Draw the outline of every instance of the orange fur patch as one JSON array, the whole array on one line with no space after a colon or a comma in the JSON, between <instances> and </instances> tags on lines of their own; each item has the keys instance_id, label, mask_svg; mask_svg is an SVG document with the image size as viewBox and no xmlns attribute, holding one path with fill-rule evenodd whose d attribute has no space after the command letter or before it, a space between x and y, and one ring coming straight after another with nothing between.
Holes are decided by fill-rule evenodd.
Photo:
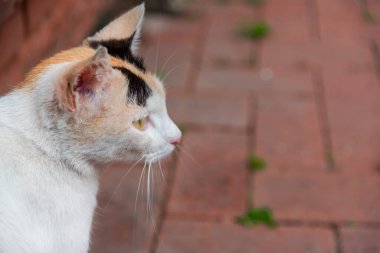
<instances>
[{"instance_id":1,"label":"orange fur patch","mask_svg":"<svg viewBox=\"0 0 380 253\"><path fill-rule=\"evenodd\" d=\"M38 78L49 66L66 62L78 62L83 61L93 56L96 50L85 46L80 46L82 47L77 47L67 50L61 52L51 57L44 60L35 67L28 73L26 77L20 84L18 88L22 88L33 89ZM126 68L141 78L152 88L158 92L164 94L163 87L158 86L149 73L145 74L133 65L128 62L121 60L121 59L110 56L110 62L113 67L121 67Z\"/></svg>"}]
</instances>

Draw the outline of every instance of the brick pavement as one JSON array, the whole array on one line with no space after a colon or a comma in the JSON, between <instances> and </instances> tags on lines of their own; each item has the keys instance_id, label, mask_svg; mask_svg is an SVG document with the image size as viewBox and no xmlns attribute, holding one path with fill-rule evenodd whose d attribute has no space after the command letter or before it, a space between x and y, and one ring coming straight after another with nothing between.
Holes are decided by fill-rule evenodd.
<instances>
[{"instance_id":1,"label":"brick pavement","mask_svg":"<svg viewBox=\"0 0 380 253\"><path fill-rule=\"evenodd\" d=\"M148 18L142 51L151 69L157 64L159 70L166 64L164 74L175 68L168 76L168 111L184 130L183 143L172 159L165 163L166 183L161 180L156 192L154 204L155 228L147 217L145 199L141 198L134 214L135 197L141 169L134 169L123 181L121 187L116 187L129 165L111 165L101 173L100 208L97 215L91 252L208 253L279 253L380 253L380 87L376 49L380 40L380 4L374 0L365 2L378 20L374 25L363 20L361 7L353 0L268 0L260 7L254 7L243 0L217 1L197 0L191 6L192 13L186 17L174 18L159 16ZM245 212L250 203L257 207L266 206L271 208L280 226L274 230L261 226L247 228L235 223L235 217ZM272 26L272 35L260 42L252 42L235 35L240 22L264 19ZM252 173L248 171L247 160L250 153L259 154L268 164L266 170Z\"/></svg>"}]
</instances>

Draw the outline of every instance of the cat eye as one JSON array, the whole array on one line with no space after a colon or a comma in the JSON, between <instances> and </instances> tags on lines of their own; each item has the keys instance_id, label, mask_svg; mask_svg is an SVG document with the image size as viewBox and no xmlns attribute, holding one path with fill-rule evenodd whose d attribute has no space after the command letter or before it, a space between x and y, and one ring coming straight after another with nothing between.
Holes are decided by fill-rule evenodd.
<instances>
[{"instance_id":1,"label":"cat eye","mask_svg":"<svg viewBox=\"0 0 380 253\"><path fill-rule=\"evenodd\" d=\"M144 117L140 119L132 122L133 125L139 130L144 130L146 128L147 122L147 117Z\"/></svg>"}]
</instances>

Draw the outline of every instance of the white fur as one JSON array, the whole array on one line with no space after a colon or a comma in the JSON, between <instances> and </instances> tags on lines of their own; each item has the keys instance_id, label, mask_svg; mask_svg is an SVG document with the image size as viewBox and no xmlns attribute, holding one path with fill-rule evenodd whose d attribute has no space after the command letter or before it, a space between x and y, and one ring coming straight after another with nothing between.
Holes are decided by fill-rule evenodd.
<instances>
[{"instance_id":1,"label":"white fur","mask_svg":"<svg viewBox=\"0 0 380 253\"><path fill-rule=\"evenodd\" d=\"M112 161L123 161L144 159L148 162L153 162L172 152L174 148L171 142L180 138L181 133L168 116L165 103L165 94L155 91L149 98L145 107L139 107L127 102L127 81L118 70L107 68L106 81L99 79L103 85L93 95L81 100L76 97L76 112L56 109L61 105L57 100L60 85L68 82L64 80L65 74L78 62L67 62L50 66L40 75L33 90L27 88L16 90L5 96L0 98L0 253L84 253L88 251L91 225L98 187L96 168L99 164ZM94 130L88 122L86 126L87 117L81 117L83 108L90 112L89 118L96 114L101 105L106 102L110 111ZM150 117L146 129L140 130L133 127L133 121L146 116ZM130 11L138 22L132 23L140 28L143 5ZM106 68L108 55L104 49L98 49L99 56ZM114 91L112 84L116 80L121 80L121 90ZM162 87L161 83L153 78L157 86ZM108 98L112 92L112 101ZM108 88L104 84L111 84Z\"/></svg>"},{"instance_id":2,"label":"white fur","mask_svg":"<svg viewBox=\"0 0 380 253\"><path fill-rule=\"evenodd\" d=\"M93 210L96 204L97 178L94 169L87 162L73 159L67 160L54 145L50 135L40 129L38 121L35 116L35 108L31 99L20 91L0 99L0 140L1 145L0 152L0 253L37 252L87 252Z\"/></svg>"},{"instance_id":3,"label":"white fur","mask_svg":"<svg viewBox=\"0 0 380 253\"><path fill-rule=\"evenodd\" d=\"M131 117L130 122L142 116L149 115L151 122L144 131L132 128L116 137L108 136L106 132L101 140L96 140L88 145L78 145L70 139L70 132L65 132L66 125L47 112L53 95L56 79L73 63L66 63L51 67L39 80L37 86L33 91L17 90L4 97L0 98L0 253L21 253L25 252L42 253L56 253L60 252L81 253L87 252L93 212L96 205L96 196L98 185L95 167L90 163L100 163L104 161L137 159L144 155L146 161L157 160L171 152L175 148L170 143L172 139L180 138L180 132L167 115L164 99L156 93L148 99L147 106ZM135 151L135 155L127 156Z\"/></svg>"}]
</instances>

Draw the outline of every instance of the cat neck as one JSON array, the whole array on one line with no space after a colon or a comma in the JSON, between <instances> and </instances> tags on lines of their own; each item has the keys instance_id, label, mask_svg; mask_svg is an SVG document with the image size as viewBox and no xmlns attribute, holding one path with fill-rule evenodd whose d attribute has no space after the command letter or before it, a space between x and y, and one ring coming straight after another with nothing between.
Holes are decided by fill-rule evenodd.
<instances>
[{"instance_id":1,"label":"cat neck","mask_svg":"<svg viewBox=\"0 0 380 253\"><path fill-rule=\"evenodd\" d=\"M44 125L39 106L36 102L37 91L28 89L18 89L0 98L0 125L4 126L15 132L27 141L33 144L47 156L54 160L67 164L67 167L75 170L82 175L95 175L94 166L84 159L79 156L75 155L75 150L68 148L66 144L63 142L58 133L51 131Z\"/></svg>"}]
</instances>

